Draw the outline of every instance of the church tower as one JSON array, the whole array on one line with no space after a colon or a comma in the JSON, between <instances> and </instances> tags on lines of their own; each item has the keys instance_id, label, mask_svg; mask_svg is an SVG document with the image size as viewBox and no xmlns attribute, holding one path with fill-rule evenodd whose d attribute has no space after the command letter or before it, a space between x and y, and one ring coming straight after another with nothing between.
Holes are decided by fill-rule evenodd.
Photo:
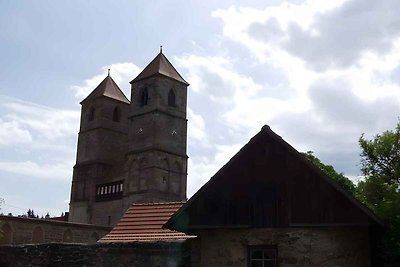
<instances>
[{"instance_id":1,"label":"church tower","mask_svg":"<svg viewBox=\"0 0 400 267\"><path fill-rule=\"evenodd\" d=\"M121 181L114 175L115 169L123 159L127 152L128 126L127 114L128 114L130 101L128 100L109 74L92 92L90 95L81 102L81 115L80 130L78 140L76 165L74 166L71 190L69 221L75 222L100 224L106 225L111 224L107 215L100 223L98 219L98 210L104 208L98 205L101 190L105 191L104 184L112 184L119 187L118 192L122 191ZM114 205L106 208L116 211L112 212L122 213L122 205ZM122 197L122 194L114 194L114 197Z\"/></svg>"},{"instance_id":2,"label":"church tower","mask_svg":"<svg viewBox=\"0 0 400 267\"><path fill-rule=\"evenodd\" d=\"M107 226L114 226L120 219L126 210L134 203L182 201L186 200L187 168L187 121L186 117L187 91L188 85L161 51L138 76L131 81L131 100L130 102L109 75L96 87L90 95L81 102L81 122L78 143L76 164L74 168L70 204L69 221Z\"/></svg>"},{"instance_id":3,"label":"church tower","mask_svg":"<svg viewBox=\"0 0 400 267\"><path fill-rule=\"evenodd\" d=\"M129 113L129 133L128 176L127 187L129 202L155 202L178 201L186 200L187 168L187 124L186 113L188 84L176 70L161 51L131 83L131 101Z\"/></svg>"}]
</instances>

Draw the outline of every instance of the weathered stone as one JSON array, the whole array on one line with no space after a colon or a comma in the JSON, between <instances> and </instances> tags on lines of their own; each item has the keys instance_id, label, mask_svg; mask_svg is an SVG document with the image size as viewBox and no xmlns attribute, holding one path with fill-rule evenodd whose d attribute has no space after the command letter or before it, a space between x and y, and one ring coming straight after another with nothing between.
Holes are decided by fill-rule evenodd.
<instances>
[{"instance_id":1,"label":"weathered stone","mask_svg":"<svg viewBox=\"0 0 400 267\"><path fill-rule=\"evenodd\" d=\"M189 253L182 250L186 247L181 245L180 242L155 242L151 243L100 244L87 245L83 244L66 244L58 243L35 245L11 246L0 246L0 266L10 267L29 266L108 266L116 267L125 266L186 266L189 258Z\"/></svg>"},{"instance_id":2,"label":"weathered stone","mask_svg":"<svg viewBox=\"0 0 400 267\"><path fill-rule=\"evenodd\" d=\"M191 243L192 249L192 266L216 267L233 266L247 266L248 252L249 246L271 245L277 247L279 267L292 266L326 266L359 267L369 266L369 239L368 228L358 227L319 227L317 228L272 228L242 229L200 230L194 234L202 237L194 239Z\"/></svg>"}]
</instances>

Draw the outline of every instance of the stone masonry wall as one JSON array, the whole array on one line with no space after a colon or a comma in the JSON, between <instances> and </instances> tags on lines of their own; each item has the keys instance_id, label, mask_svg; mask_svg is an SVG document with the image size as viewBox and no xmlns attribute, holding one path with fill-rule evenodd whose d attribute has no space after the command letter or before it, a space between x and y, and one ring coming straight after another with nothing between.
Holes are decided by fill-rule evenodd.
<instances>
[{"instance_id":1,"label":"stone masonry wall","mask_svg":"<svg viewBox=\"0 0 400 267\"><path fill-rule=\"evenodd\" d=\"M248 266L248 250L249 246L271 245L277 247L278 261L279 267L310 266L338 266L361 267L370 266L369 240L368 227L319 227L317 228L255 229L242 229L204 230L194 233L199 237L192 241L192 245L191 266L196 267L202 266L206 267L243 266Z\"/></svg>"},{"instance_id":2,"label":"stone masonry wall","mask_svg":"<svg viewBox=\"0 0 400 267\"><path fill-rule=\"evenodd\" d=\"M57 267L62 266L75 267L87 267L91 266L98 267L146 266L163 267L172 267L187 266L185 262L188 255L186 251L184 242L145 242L141 243L96 244L91 245L75 244L66 244L54 243L35 245L11 246L0 246L0 267L27 267L46 266Z\"/></svg>"},{"instance_id":3,"label":"stone masonry wall","mask_svg":"<svg viewBox=\"0 0 400 267\"><path fill-rule=\"evenodd\" d=\"M110 228L91 225L78 224L40 219L23 218L6 216L0 216L0 220L3 224L2 229L8 229L5 234L7 237L0 240L0 244L11 245L39 243L59 242L70 243L94 243L110 231Z\"/></svg>"}]
</instances>

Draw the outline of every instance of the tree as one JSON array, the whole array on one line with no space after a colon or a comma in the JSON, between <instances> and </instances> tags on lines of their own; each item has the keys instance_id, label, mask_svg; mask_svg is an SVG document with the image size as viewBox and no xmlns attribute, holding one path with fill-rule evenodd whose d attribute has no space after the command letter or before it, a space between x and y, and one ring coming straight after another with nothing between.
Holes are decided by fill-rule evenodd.
<instances>
[{"instance_id":1,"label":"tree","mask_svg":"<svg viewBox=\"0 0 400 267\"><path fill-rule=\"evenodd\" d=\"M312 151L308 151L305 153L301 153L317 167L328 176L334 180L341 186L352 194L354 195L355 191L355 186L352 181L341 173L339 173L330 165L326 165L321 162L317 157L315 157Z\"/></svg>"},{"instance_id":2,"label":"tree","mask_svg":"<svg viewBox=\"0 0 400 267\"><path fill-rule=\"evenodd\" d=\"M400 163L400 124L399 122L394 130L389 130L377 135L369 141L363 134L358 141L361 148L361 171L365 178L358 185L356 191L357 198L370 208L372 211L386 223L387 229L384 238L384 242L385 250L388 258L400 257Z\"/></svg>"}]
</instances>

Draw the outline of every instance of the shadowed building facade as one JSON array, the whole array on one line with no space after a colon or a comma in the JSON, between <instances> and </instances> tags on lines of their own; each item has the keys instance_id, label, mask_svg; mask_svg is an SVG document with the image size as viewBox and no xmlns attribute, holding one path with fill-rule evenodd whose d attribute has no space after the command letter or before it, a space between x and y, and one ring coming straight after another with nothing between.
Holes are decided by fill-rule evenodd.
<instances>
[{"instance_id":1,"label":"shadowed building facade","mask_svg":"<svg viewBox=\"0 0 400 267\"><path fill-rule=\"evenodd\" d=\"M161 51L138 76L131 81L131 102L127 98L109 75L82 101L80 130L78 139L77 158L74 168L71 192L69 221L107 226L114 226L119 220L132 203L186 201L187 163L186 145L187 133L187 125L186 112L188 83L184 80Z\"/></svg>"}]
</instances>

